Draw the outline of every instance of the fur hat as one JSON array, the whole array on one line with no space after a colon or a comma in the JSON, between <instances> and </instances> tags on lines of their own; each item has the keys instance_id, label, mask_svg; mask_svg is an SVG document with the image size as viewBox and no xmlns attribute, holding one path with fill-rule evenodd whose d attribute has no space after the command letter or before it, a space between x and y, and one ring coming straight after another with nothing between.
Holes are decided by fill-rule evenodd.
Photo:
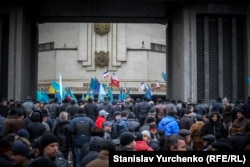
<instances>
[{"instance_id":1,"label":"fur hat","mask_svg":"<svg viewBox=\"0 0 250 167\"><path fill-rule=\"evenodd\" d=\"M130 132L125 132L121 134L120 139L120 144L123 146L125 146L129 144L135 140L135 136Z\"/></svg>"},{"instance_id":2,"label":"fur hat","mask_svg":"<svg viewBox=\"0 0 250 167\"><path fill-rule=\"evenodd\" d=\"M46 147L48 145L52 143L58 143L58 139L57 138L53 133L49 132L45 133L41 138L41 147L42 149Z\"/></svg>"}]
</instances>

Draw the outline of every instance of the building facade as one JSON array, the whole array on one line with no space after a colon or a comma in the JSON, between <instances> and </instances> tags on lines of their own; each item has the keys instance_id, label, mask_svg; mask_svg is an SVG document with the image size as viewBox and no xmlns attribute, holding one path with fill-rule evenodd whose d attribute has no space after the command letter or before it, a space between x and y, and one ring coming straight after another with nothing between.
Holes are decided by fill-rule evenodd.
<instances>
[{"instance_id":1,"label":"building facade","mask_svg":"<svg viewBox=\"0 0 250 167\"><path fill-rule=\"evenodd\" d=\"M90 79L95 77L102 83L109 85L111 76L114 72L120 82L120 86L130 89L130 95L143 95L144 93L140 86L142 82L151 86L154 95L166 95L166 83L161 76L162 72L166 73L166 25L158 24L135 24L113 23L46 23L39 25L39 43L38 66L38 89L47 91L53 80L58 81L59 72L61 74L63 84L67 89L71 89L76 94L82 95L87 93L90 89ZM120 94L119 88L113 87L113 94ZM110 75L106 78L102 77L104 71L109 71ZM160 85L160 89L156 89L156 79Z\"/></svg>"}]
</instances>

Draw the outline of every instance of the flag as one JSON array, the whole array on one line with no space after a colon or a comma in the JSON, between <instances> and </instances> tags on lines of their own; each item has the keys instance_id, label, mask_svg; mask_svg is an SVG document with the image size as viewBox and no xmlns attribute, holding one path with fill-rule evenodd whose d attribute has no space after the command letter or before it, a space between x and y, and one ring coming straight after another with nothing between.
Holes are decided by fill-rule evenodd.
<instances>
[{"instance_id":1,"label":"flag","mask_svg":"<svg viewBox=\"0 0 250 167\"><path fill-rule=\"evenodd\" d=\"M54 94L55 92L55 90L51 84L48 90L49 93Z\"/></svg>"},{"instance_id":2,"label":"flag","mask_svg":"<svg viewBox=\"0 0 250 167\"><path fill-rule=\"evenodd\" d=\"M63 102L62 101L62 98L58 92L57 91L54 95L55 98L57 98L59 103Z\"/></svg>"},{"instance_id":3,"label":"flag","mask_svg":"<svg viewBox=\"0 0 250 167\"><path fill-rule=\"evenodd\" d=\"M129 95L130 97L130 89L127 88L125 93L124 98L125 100Z\"/></svg>"},{"instance_id":4,"label":"flag","mask_svg":"<svg viewBox=\"0 0 250 167\"><path fill-rule=\"evenodd\" d=\"M81 99L81 100L85 100L85 97L83 92Z\"/></svg>"},{"instance_id":5,"label":"flag","mask_svg":"<svg viewBox=\"0 0 250 167\"><path fill-rule=\"evenodd\" d=\"M109 75L109 71L108 70L104 72L103 73L103 78L107 78Z\"/></svg>"},{"instance_id":6,"label":"flag","mask_svg":"<svg viewBox=\"0 0 250 167\"><path fill-rule=\"evenodd\" d=\"M91 76L90 87L93 91L95 88L95 79L92 77Z\"/></svg>"},{"instance_id":7,"label":"flag","mask_svg":"<svg viewBox=\"0 0 250 167\"><path fill-rule=\"evenodd\" d=\"M163 72L161 74L162 79L166 82L167 80L167 74Z\"/></svg>"},{"instance_id":8,"label":"flag","mask_svg":"<svg viewBox=\"0 0 250 167\"><path fill-rule=\"evenodd\" d=\"M119 88L120 86L120 82L114 72L113 75L111 77L111 86L113 86Z\"/></svg>"},{"instance_id":9,"label":"flag","mask_svg":"<svg viewBox=\"0 0 250 167\"><path fill-rule=\"evenodd\" d=\"M125 95L121 87L120 89L120 93L118 97L118 101L124 101L125 97Z\"/></svg>"},{"instance_id":10,"label":"flag","mask_svg":"<svg viewBox=\"0 0 250 167\"><path fill-rule=\"evenodd\" d=\"M63 97L63 91L62 80L60 72L59 75L59 92L61 97Z\"/></svg>"},{"instance_id":11,"label":"flag","mask_svg":"<svg viewBox=\"0 0 250 167\"><path fill-rule=\"evenodd\" d=\"M145 92L145 97L146 95L147 99L151 100L152 98L152 96L150 90L147 89Z\"/></svg>"},{"instance_id":12,"label":"flag","mask_svg":"<svg viewBox=\"0 0 250 167\"><path fill-rule=\"evenodd\" d=\"M72 91L73 90L68 89L65 95L67 97L69 97L73 100L77 101L76 97L75 96Z\"/></svg>"},{"instance_id":13,"label":"flag","mask_svg":"<svg viewBox=\"0 0 250 167\"><path fill-rule=\"evenodd\" d=\"M43 97L42 92L39 90L37 90L37 99L38 103L40 101L42 101Z\"/></svg>"},{"instance_id":14,"label":"flag","mask_svg":"<svg viewBox=\"0 0 250 167\"><path fill-rule=\"evenodd\" d=\"M87 99L92 98L93 99L94 98L93 93L92 94L89 90L86 95L86 98L84 99L89 100Z\"/></svg>"},{"instance_id":15,"label":"flag","mask_svg":"<svg viewBox=\"0 0 250 167\"><path fill-rule=\"evenodd\" d=\"M144 82L141 82L140 86L143 91L145 90L145 86Z\"/></svg>"},{"instance_id":16,"label":"flag","mask_svg":"<svg viewBox=\"0 0 250 167\"><path fill-rule=\"evenodd\" d=\"M150 100L151 100L153 95L151 87L147 84L146 86L145 84L145 96Z\"/></svg>"},{"instance_id":17,"label":"flag","mask_svg":"<svg viewBox=\"0 0 250 167\"><path fill-rule=\"evenodd\" d=\"M112 88L110 85L108 88L108 95L110 103L112 103L113 99Z\"/></svg>"},{"instance_id":18,"label":"flag","mask_svg":"<svg viewBox=\"0 0 250 167\"><path fill-rule=\"evenodd\" d=\"M44 90L42 93L43 100L42 101L46 102L44 103L49 103L50 99L48 95Z\"/></svg>"},{"instance_id":19,"label":"flag","mask_svg":"<svg viewBox=\"0 0 250 167\"><path fill-rule=\"evenodd\" d=\"M100 84L101 85L97 79L96 77L95 79L95 89L93 90L94 92L92 93L97 94L99 93Z\"/></svg>"},{"instance_id":20,"label":"flag","mask_svg":"<svg viewBox=\"0 0 250 167\"><path fill-rule=\"evenodd\" d=\"M99 92L100 83L99 82L97 79L98 78L91 78L90 88L93 90L93 94L98 94Z\"/></svg>"},{"instance_id":21,"label":"flag","mask_svg":"<svg viewBox=\"0 0 250 167\"><path fill-rule=\"evenodd\" d=\"M156 89L159 90L160 89L160 85L158 80L156 80Z\"/></svg>"},{"instance_id":22,"label":"flag","mask_svg":"<svg viewBox=\"0 0 250 167\"><path fill-rule=\"evenodd\" d=\"M56 89L54 90L59 92L60 91L60 87L58 83L56 81L52 81L51 87L52 85L53 89Z\"/></svg>"},{"instance_id":23,"label":"flag","mask_svg":"<svg viewBox=\"0 0 250 167\"><path fill-rule=\"evenodd\" d=\"M248 77L247 80L248 80L248 84L250 84L250 77Z\"/></svg>"},{"instance_id":24,"label":"flag","mask_svg":"<svg viewBox=\"0 0 250 167\"><path fill-rule=\"evenodd\" d=\"M99 93L98 99L99 101L103 101L105 96L106 96L105 90L104 89L103 84L100 84Z\"/></svg>"}]
</instances>

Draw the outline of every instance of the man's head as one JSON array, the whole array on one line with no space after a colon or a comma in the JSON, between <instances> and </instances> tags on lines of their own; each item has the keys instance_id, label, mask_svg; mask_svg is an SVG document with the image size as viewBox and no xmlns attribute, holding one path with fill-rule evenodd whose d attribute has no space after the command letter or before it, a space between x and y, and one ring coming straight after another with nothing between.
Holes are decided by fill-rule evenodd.
<instances>
[{"instance_id":1,"label":"man's head","mask_svg":"<svg viewBox=\"0 0 250 167\"><path fill-rule=\"evenodd\" d=\"M122 146L126 146L132 148L134 148L135 144L135 136L130 132L123 132L120 137L120 143Z\"/></svg>"},{"instance_id":2,"label":"man's head","mask_svg":"<svg viewBox=\"0 0 250 167\"><path fill-rule=\"evenodd\" d=\"M152 140L150 132L148 130L144 130L140 133L143 135L143 140L147 142L148 143Z\"/></svg>"},{"instance_id":3,"label":"man's head","mask_svg":"<svg viewBox=\"0 0 250 167\"><path fill-rule=\"evenodd\" d=\"M22 142L17 141L13 143L12 149L11 152L12 150L12 155L11 157L13 165L21 166L22 165L26 162L27 162L29 155L30 151L27 145Z\"/></svg>"},{"instance_id":4,"label":"man's head","mask_svg":"<svg viewBox=\"0 0 250 167\"><path fill-rule=\"evenodd\" d=\"M169 135L171 136L167 136L165 139L164 147L164 151L187 151L186 148L185 140L180 136L178 135Z\"/></svg>"},{"instance_id":5,"label":"man's head","mask_svg":"<svg viewBox=\"0 0 250 167\"><path fill-rule=\"evenodd\" d=\"M179 132L179 135L185 139L185 143L188 144L190 144L191 140L191 136L192 132L189 130L185 129L181 129Z\"/></svg>"},{"instance_id":6,"label":"man's head","mask_svg":"<svg viewBox=\"0 0 250 167\"><path fill-rule=\"evenodd\" d=\"M237 119L241 119L245 118L245 114L243 110L244 109L241 109L237 111L237 116L236 114L237 118Z\"/></svg>"},{"instance_id":7,"label":"man's head","mask_svg":"<svg viewBox=\"0 0 250 167\"><path fill-rule=\"evenodd\" d=\"M120 118L121 118L121 112L119 111L115 111L114 113L114 117L116 121Z\"/></svg>"},{"instance_id":8,"label":"man's head","mask_svg":"<svg viewBox=\"0 0 250 167\"><path fill-rule=\"evenodd\" d=\"M43 149L43 153L45 157L52 158L54 158L56 155L58 151L58 140L56 136L52 133L50 132L48 132L44 134L41 138L41 148Z\"/></svg>"},{"instance_id":9,"label":"man's head","mask_svg":"<svg viewBox=\"0 0 250 167\"><path fill-rule=\"evenodd\" d=\"M112 122L108 121L106 121L103 123L103 127L105 131L111 132L112 130L112 126L113 126Z\"/></svg>"},{"instance_id":10,"label":"man's head","mask_svg":"<svg viewBox=\"0 0 250 167\"><path fill-rule=\"evenodd\" d=\"M99 112L99 116L106 117L107 117L109 113L104 110L100 110Z\"/></svg>"}]
</instances>

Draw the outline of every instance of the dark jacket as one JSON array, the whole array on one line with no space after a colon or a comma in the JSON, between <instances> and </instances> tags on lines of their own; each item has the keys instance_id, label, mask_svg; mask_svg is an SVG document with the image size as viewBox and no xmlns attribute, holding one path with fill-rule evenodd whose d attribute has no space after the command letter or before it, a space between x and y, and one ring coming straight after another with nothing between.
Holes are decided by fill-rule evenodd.
<instances>
[{"instance_id":1,"label":"dark jacket","mask_svg":"<svg viewBox=\"0 0 250 167\"><path fill-rule=\"evenodd\" d=\"M49 107L48 110L49 108L49 115L51 119L57 119L55 118L59 115L59 111L60 105L57 103L53 102Z\"/></svg>"},{"instance_id":2,"label":"dark jacket","mask_svg":"<svg viewBox=\"0 0 250 167\"><path fill-rule=\"evenodd\" d=\"M89 150L88 154L81 159L81 164L80 166L82 167L86 165L93 160L97 158L98 158L99 154L100 150L101 152L101 147L104 140L102 137L95 136L91 138L89 144Z\"/></svg>"},{"instance_id":3,"label":"dark jacket","mask_svg":"<svg viewBox=\"0 0 250 167\"><path fill-rule=\"evenodd\" d=\"M227 131L223 125L221 119L221 115L218 113L213 113L210 115L209 122L205 123L201 130L201 136L206 136L204 135L212 134L217 137L222 136L220 137L224 137L226 138L228 134ZM212 119L212 116L215 114L219 115L218 116L218 119L215 123Z\"/></svg>"},{"instance_id":4,"label":"dark jacket","mask_svg":"<svg viewBox=\"0 0 250 167\"><path fill-rule=\"evenodd\" d=\"M98 158L97 158L86 165L86 167L109 167L109 151L105 150L101 150L100 154L99 154Z\"/></svg>"},{"instance_id":5,"label":"dark jacket","mask_svg":"<svg viewBox=\"0 0 250 167\"><path fill-rule=\"evenodd\" d=\"M45 126L40 122L33 122L29 124L27 128L28 133L29 132L30 136L30 140L32 143L34 139L39 137L39 136L43 135L43 134L46 130Z\"/></svg>"},{"instance_id":6,"label":"dark jacket","mask_svg":"<svg viewBox=\"0 0 250 167\"><path fill-rule=\"evenodd\" d=\"M77 114L74 119L70 122L67 127L69 131L73 136L73 146L76 147L82 147L84 143L89 142L91 135L91 129L95 127L95 123L92 119L88 117L83 114Z\"/></svg>"},{"instance_id":7,"label":"dark jacket","mask_svg":"<svg viewBox=\"0 0 250 167\"><path fill-rule=\"evenodd\" d=\"M67 125L71 122L68 120L64 120L57 118L55 122L55 126L54 131L55 136L57 136L59 143L59 150L62 151L68 151L70 148L72 143L71 142L71 136L69 132L68 133Z\"/></svg>"},{"instance_id":8,"label":"dark jacket","mask_svg":"<svg viewBox=\"0 0 250 167\"><path fill-rule=\"evenodd\" d=\"M86 105L85 103L84 109L86 116L90 118L91 118L94 122L99 114L99 111L97 105L93 103L87 103Z\"/></svg>"}]
</instances>

